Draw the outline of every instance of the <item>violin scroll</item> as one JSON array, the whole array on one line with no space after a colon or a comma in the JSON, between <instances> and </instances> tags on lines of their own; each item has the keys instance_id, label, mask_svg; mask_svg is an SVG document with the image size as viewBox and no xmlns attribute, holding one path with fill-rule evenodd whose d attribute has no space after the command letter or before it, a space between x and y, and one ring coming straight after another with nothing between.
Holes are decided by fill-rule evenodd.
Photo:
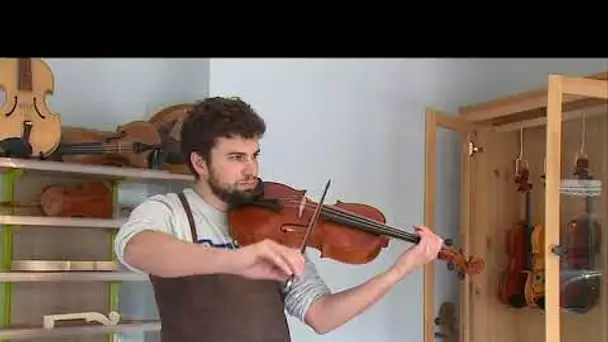
<instances>
[{"instance_id":1,"label":"violin scroll","mask_svg":"<svg viewBox=\"0 0 608 342\"><path fill-rule=\"evenodd\" d=\"M485 267L485 263L482 258L475 256L470 256L467 258L462 250L451 247L451 240L446 240L445 246L440 250L438 258L446 262L450 270L454 269L458 270L458 274L461 279L466 275L476 275L482 273Z\"/></svg>"}]
</instances>

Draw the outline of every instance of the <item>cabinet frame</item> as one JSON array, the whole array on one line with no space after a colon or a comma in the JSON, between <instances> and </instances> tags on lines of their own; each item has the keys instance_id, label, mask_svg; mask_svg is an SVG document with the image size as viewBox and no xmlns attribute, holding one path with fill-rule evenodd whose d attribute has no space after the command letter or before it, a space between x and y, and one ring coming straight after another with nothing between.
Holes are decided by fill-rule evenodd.
<instances>
[{"instance_id":1,"label":"cabinet frame","mask_svg":"<svg viewBox=\"0 0 608 342\"><path fill-rule=\"evenodd\" d=\"M475 182L470 181L475 178L475 168L470 166L476 161L471 149L475 143L475 132L481 130L510 130L541 125L546 125L546 186L544 192L545 237L544 242L546 281L545 342L561 342L560 291L560 257L553 249L560 245L560 215L554 215L556 208L558 213L561 203L560 197L562 138L562 129L563 121L580 117L579 109L592 107L589 111L604 115L608 115L608 71L596 74L582 77L569 76L560 74L548 74L547 87L495 99L482 103L459 107L459 114L445 113L430 108L426 110L425 175L425 191L424 224L432 228L435 224L436 158L436 142L437 128L444 128L461 133L461 215L460 234L463 250L467 253L471 250L470 215L475 206L472 194L475 188ZM435 280L435 263L424 266L424 342L434 342L435 302L434 298ZM460 284L460 317L459 328L460 342L472 342L472 330L471 313L473 306L474 276L467 276Z\"/></svg>"}]
</instances>

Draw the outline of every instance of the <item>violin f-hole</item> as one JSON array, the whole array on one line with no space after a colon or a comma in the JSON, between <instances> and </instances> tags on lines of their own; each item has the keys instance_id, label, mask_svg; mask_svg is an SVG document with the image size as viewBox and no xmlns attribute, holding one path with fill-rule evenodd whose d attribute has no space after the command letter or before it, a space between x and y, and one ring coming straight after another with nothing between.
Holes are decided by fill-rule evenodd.
<instances>
[{"instance_id":1,"label":"violin f-hole","mask_svg":"<svg viewBox=\"0 0 608 342\"><path fill-rule=\"evenodd\" d=\"M45 119L46 117L42 114L37 105L37 99L35 96L33 99L34 108L36 112L40 118Z\"/></svg>"},{"instance_id":2,"label":"violin f-hole","mask_svg":"<svg viewBox=\"0 0 608 342\"><path fill-rule=\"evenodd\" d=\"M282 225L280 228L281 232L286 233L297 233L304 234L305 232L307 227L302 225Z\"/></svg>"},{"instance_id":3,"label":"violin f-hole","mask_svg":"<svg viewBox=\"0 0 608 342\"><path fill-rule=\"evenodd\" d=\"M5 114L6 117L9 117L15 110L17 106L18 102L18 97L16 96L14 96L14 100L13 107L6 113Z\"/></svg>"}]
</instances>

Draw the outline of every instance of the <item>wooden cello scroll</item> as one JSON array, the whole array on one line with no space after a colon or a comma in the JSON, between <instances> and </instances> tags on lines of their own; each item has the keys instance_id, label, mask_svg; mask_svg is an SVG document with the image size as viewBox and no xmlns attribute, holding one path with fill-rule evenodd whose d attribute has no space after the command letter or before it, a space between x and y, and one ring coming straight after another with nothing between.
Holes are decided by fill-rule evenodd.
<instances>
[{"instance_id":1,"label":"wooden cello scroll","mask_svg":"<svg viewBox=\"0 0 608 342\"><path fill-rule=\"evenodd\" d=\"M163 108L152 115L148 122L154 125L160 135L162 142L164 158L163 159L163 168L172 173L181 174L191 174L181 153L180 134L183 122L188 115L190 110L194 107L194 103L181 103Z\"/></svg>"},{"instance_id":2,"label":"wooden cello scroll","mask_svg":"<svg viewBox=\"0 0 608 342\"><path fill-rule=\"evenodd\" d=\"M95 322L104 325L117 325L120 319L119 313L115 311L111 311L107 317L101 313L95 312L85 312L77 313L61 314L45 315L43 318L43 325L45 329L51 329L55 327L55 323L59 321L63 321L84 320L88 323Z\"/></svg>"},{"instance_id":3,"label":"wooden cello scroll","mask_svg":"<svg viewBox=\"0 0 608 342\"><path fill-rule=\"evenodd\" d=\"M54 92L54 76L50 68L43 60L35 58L20 58L16 59L0 59L0 88L6 93L6 100L0 108L0 155L7 157L15 157L26 158L31 157L44 158L57 149L61 136L61 122L59 114L52 113L46 105L46 96Z\"/></svg>"}]
</instances>

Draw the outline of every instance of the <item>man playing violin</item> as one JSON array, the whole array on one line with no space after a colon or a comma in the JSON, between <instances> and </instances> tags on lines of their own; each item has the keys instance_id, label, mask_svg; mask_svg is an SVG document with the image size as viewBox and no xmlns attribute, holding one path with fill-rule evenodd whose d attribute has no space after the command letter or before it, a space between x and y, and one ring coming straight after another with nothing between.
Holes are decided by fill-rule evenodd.
<instances>
[{"instance_id":1,"label":"man playing violin","mask_svg":"<svg viewBox=\"0 0 608 342\"><path fill-rule=\"evenodd\" d=\"M265 123L249 105L237 98L212 97L196 104L183 124L181 134L181 148L190 170L195 176L195 184L183 191L152 196L135 208L115 238L115 250L120 261L133 271L148 274L152 283L162 327L162 342L222 341L277 342L291 341L285 312L299 319L319 334L324 334L341 326L374 304L411 271L436 259L443 240L425 227L416 227L422 241L404 252L392 267L364 283L341 292L332 293L319 275L313 263L298 250L267 240L240 248L229 236L227 209L232 198L251 196L258 181L259 142L266 130ZM296 277L288 293L282 293L282 283L292 275Z\"/></svg>"}]
</instances>

